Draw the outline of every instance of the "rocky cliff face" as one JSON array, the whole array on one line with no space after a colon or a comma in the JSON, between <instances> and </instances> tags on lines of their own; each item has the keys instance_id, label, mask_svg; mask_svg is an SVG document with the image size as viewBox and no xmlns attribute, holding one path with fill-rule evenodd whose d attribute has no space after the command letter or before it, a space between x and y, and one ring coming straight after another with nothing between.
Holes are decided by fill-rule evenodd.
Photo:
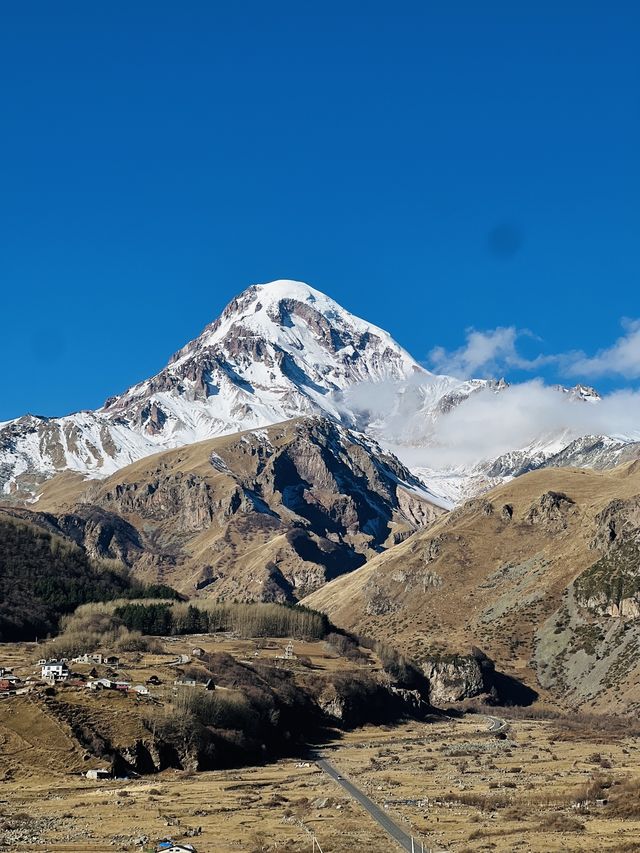
<instances>
[{"instance_id":1,"label":"rocky cliff face","mask_svg":"<svg viewBox=\"0 0 640 853\"><path fill-rule=\"evenodd\" d=\"M56 514L50 513L42 513L16 508L4 510L8 514L18 518L23 518L53 533L68 539L83 547L91 558L114 560L131 567L142 555L144 550L143 540L136 528L117 514L105 510L96 506L84 505L76 508L74 512Z\"/></svg>"},{"instance_id":2,"label":"rocky cliff face","mask_svg":"<svg viewBox=\"0 0 640 853\"><path fill-rule=\"evenodd\" d=\"M629 499L617 499L609 503L595 518L595 531L589 547L602 555L577 578L574 584L574 592L576 603L597 615L625 619L636 619L640 617L640 497L636 496Z\"/></svg>"},{"instance_id":3,"label":"rocky cliff face","mask_svg":"<svg viewBox=\"0 0 640 853\"><path fill-rule=\"evenodd\" d=\"M458 655L443 658L427 659L421 663L422 670L429 682L430 702L437 707L442 707L454 702L480 695L487 690L481 665L477 658L470 655Z\"/></svg>"}]
</instances>

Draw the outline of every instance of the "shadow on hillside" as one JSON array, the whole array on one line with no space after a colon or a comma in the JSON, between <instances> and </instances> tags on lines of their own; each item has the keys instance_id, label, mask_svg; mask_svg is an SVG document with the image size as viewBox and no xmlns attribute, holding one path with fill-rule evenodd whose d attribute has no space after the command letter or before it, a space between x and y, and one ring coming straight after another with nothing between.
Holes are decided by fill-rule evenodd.
<instances>
[{"instance_id":1,"label":"shadow on hillside","mask_svg":"<svg viewBox=\"0 0 640 853\"><path fill-rule=\"evenodd\" d=\"M494 670L491 675L491 692L494 698L492 704L518 706L526 707L531 705L537 700L539 696L538 692L517 679L504 673Z\"/></svg>"}]
</instances>

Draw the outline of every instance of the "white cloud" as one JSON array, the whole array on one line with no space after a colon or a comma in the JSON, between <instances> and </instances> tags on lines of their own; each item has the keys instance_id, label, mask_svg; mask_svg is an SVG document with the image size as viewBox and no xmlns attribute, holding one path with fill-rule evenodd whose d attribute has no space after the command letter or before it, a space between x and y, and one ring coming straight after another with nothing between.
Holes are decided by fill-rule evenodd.
<instances>
[{"instance_id":1,"label":"white cloud","mask_svg":"<svg viewBox=\"0 0 640 853\"><path fill-rule=\"evenodd\" d=\"M640 392L625 390L606 395L597 402L586 402L556 386L547 386L541 378L500 388L494 384L473 392L448 411L437 405L443 395L455 394L458 388L466 394L472 389L465 383L453 384L434 377L417 377L408 382L362 383L349 390L343 399L347 411L363 413L363 425L368 423L384 443L409 466L438 470L490 461L506 453L537 445L549 452L559 451L577 437L588 435L606 435L640 441Z\"/></svg>"},{"instance_id":2,"label":"white cloud","mask_svg":"<svg viewBox=\"0 0 640 853\"><path fill-rule=\"evenodd\" d=\"M448 352L442 347L436 347L429 353L429 361L435 370L463 378L501 374L508 369L535 370L555 357L540 355L532 359L525 358L517 352L517 340L522 337L534 337L528 330L520 330L512 326L485 331L467 329L465 345L456 350Z\"/></svg>"},{"instance_id":3,"label":"white cloud","mask_svg":"<svg viewBox=\"0 0 640 853\"><path fill-rule=\"evenodd\" d=\"M560 364L568 374L592 378L610 375L618 375L630 379L640 378L640 320L623 320L623 326L627 331L612 346L600 350L593 356L588 356L583 353L570 353L559 357Z\"/></svg>"},{"instance_id":4,"label":"white cloud","mask_svg":"<svg viewBox=\"0 0 640 853\"><path fill-rule=\"evenodd\" d=\"M568 395L537 380L513 385L497 393L489 389L474 394L436 421L430 435L431 446L413 452L411 464L438 469L448 466L466 465L485 460L492 460L505 453L539 443L545 445L551 441L560 449L579 435L619 435L640 439L640 392L621 391L606 396L594 404L574 400Z\"/></svg>"},{"instance_id":5,"label":"white cloud","mask_svg":"<svg viewBox=\"0 0 640 853\"><path fill-rule=\"evenodd\" d=\"M482 390L474 390L474 383L456 383L440 376L421 375L402 383L364 383L349 390L343 398L348 410L357 412L408 465L438 470L492 460L506 453L537 446L547 453L559 451L577 437L603 435L640 442L640 391L625 389L603 396L598 402L586 402L539 378L505 386L490 385ZM555 373L586 380L603 375L617 375L631 379L640 378L640 320L627 320L623 324L626 333L612 345L590 356L580 351L524 358L517 347L523 337L536 339L530 332L511 326L485 331L468 329L464 346L452 351L437 346L430 354L430 364L436 371L463 379L500 376L512 369L535 370L543 365L553 365ZM440 406L440 399L454 398L459 391L469 397Z\"/></svg>"},{"instance_id":6,"label":"white cloud","mask_svg":"<svg viewBox=\"0 0 640 853\"><path fill-rule=\"evenodd\" d=\"M601 349L593 356L581 351L575 351L548 355L540 354L532 358L524 358L518 350L518 341L524 337L534 338L531 332L511 326L482 331L471 329L467 330L465 344L456 350L448 351L439 346L434 348L429 355L429 364L437 371L464 378L475 377L500 376L512 369L532 371L547 365L554 365L558 374L587 379L608 376L619 376L629 379L640 379L640 319L628 319L621 322L626 333L618 338L613 345Z\"/></svg>"}]
</instances>

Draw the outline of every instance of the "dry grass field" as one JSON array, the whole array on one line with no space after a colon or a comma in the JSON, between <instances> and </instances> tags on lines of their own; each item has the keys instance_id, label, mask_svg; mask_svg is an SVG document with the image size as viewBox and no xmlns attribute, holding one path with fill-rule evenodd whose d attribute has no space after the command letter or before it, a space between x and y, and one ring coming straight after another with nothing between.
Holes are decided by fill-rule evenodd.
<instances>
[{"instance_id":1,"label":"dry grass field","mask_svg":"<svg viewBox=\"0 0 640 853\"><path fill-rule=\"evenodd\" d=\"M486 717L470 715L458 720L362 728L346 734L324 749L341 772L432 850L471 851L640 851L640 739L616 725L599 736L577 724L568 729L558 721L511 720L505 738L488 734ZM152 842L167 835L192 842L199 853L310 850L312 834L316 835L325 853L340 853L360 849L385 853L396 848L366 813L341 788L304 759L288 759L266 766L193 774L172 770L138 779L93 782L79 775L81 759L59 731L38 729L42 720L25 721L23 714L9 714L6 700L1 706L0 751L11 750L13 774L0 783L0 850L78 853L136 850L136 840L147 835ZM37 756L28 746L43 735Z\"/></svg>"},{"instance_id":2,"label":"dry grass field","mask_svg":"<svg viewBox=\"0 0 640 853\"><path fill-rule=\"evenodd\" d=\"M331 752L331 758L344 774L375 801L384 805L397 822L434 850L471 851L577 851L640 851L640 737L626 737L622 726L600 738L578 725L568 730L560 721L511 721L505 739L488 734L486 717L470 715L461 720L431 724L408 723L397 729L351 732Z\"/></svg>"},{"instance_id":3,"label":"dry grass field","mask_svg":"<svg viewBox=\"0 0 640 853\"><path fill-rule=\"evenodd\" d=\"M230 853L236 851L284 850L297 851L310 850L312 831L322 840L323 850L343 853L359 846L382 853L390 848L384 838L374 843L377 836L375 826L314 766L299 767L297 761L285 761L269 766L191 775L173 770L139 780L95 782L76 777L32 777L17 784L1 783L2 826L17 828L0 830L9 843L0 850L41 851L73 853L140 850L135 841L146 834L153 841L167 836L191 842L199 853ZM16 841L20 828L31 843Z\"/></svg>"},{"instance_id":4,"label":"dry grass field","mask_svg":"<svg viewBox=\"0 0 640 853\"><path fill-rule=\"evenodd\" d=\"M585 719L507 719L507 730L498 735L488 732L488 718L478 713L459 718L381 727L368 726L340 734L321 748L334 766L430 850L550 853L554 851L640 851L640 727L621 718L595 723ZM325 853L340 853L360 849L383 852L395 849L393 843L346 792L303 756L261 766L202 773L170 770L134 779L91 781L83 775L89 767L102 767L99 759L89 756L36 693L0 700L0 851L40 851L44 853L78 853L139 850L143 836L154 842L167 835L192 842L199 853L214 853L309 850L315 833ZM124 655L118 675L142 683L154 672L163 679L158 702L178 672L171 662L197 648L229 652L239 659L269 661L296 669L298 661L281 661L285 640L243 640L224 634L163 639L165 654ZM98 694L74 687L59 689L69 707L78 707L115 745L131 743L145 735L140 718L148 701L110 691ZM331 672L342 665L340 657L324 642L293 641L295 656L307 658L318 671ZM24 676L34 672L41 647L25 644L0 645L0 661ZM380 665L373 656L361 665L374 670Z\"/></svg>"}]
</instances>

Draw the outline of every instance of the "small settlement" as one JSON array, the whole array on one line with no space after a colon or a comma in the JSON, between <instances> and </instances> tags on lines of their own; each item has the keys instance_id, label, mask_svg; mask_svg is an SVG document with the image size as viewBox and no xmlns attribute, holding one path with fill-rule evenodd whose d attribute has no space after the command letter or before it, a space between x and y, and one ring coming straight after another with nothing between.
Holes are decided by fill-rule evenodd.
<instances>
[{"instance_id":1,"label":"small settlement","mask_svg":"<svg viewBox=\"0 0 640 853\"><path fill-rule=\"evenodd\" d=\"M129 674L136 671L135 654L131 660L124 661L118 656L110 653L84 652L75 658L39 659L36 668L28 675L17 675L12 666L0 664L0 700L31 691L38 687L54 687L58 689L82 688L92 692L113 691L131 695L137 699L154 700L154 695L167 689L190 688L208 690L216 689L213 680L198 680L184 675L180 669L175 670L175 679L165 681L152 671L144 674L144 683L137 683ZM192 659L200 660L205 653L202 648L193 648L192 656L183 653L168 665L177 666L188 664ZM137 679L143 674L137 668ZM143 668L149 670L149 664L145 664Z\"/></svg>"},{"instance_id":2,"label":"small settlement","mask_svg":"<svg viewBox=\"0 0 640 853\"><path fill-rule=\"evenodd\" d=\"M0 697L5 696L16 695L17 692L22 691L26 688L26 684L18 676L14 675L12 668L0 666Z\"/></svg>"}]
</instances>

